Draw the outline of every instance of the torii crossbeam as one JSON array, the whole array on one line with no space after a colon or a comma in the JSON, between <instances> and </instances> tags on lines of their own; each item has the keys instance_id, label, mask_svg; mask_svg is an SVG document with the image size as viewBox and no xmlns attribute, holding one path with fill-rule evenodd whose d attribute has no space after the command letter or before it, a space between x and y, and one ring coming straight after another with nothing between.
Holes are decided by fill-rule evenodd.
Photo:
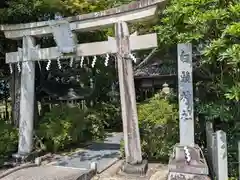
<instances>
[{"instance_id":1,"label":"torii crossbeam","mask_svg":"<svg viewBox=\"0 0 240 180\"><path fill-rule=\"evenodd\" d=\"M0 27L8 39L23 39L23 47L16 52L11 52L6 54L6 63L17 63L21 62L21 88L20 111L20 122L19 126L20 132L18 154L26 154L32 152L33 122L34 113L35 65L35 61L44 61L44 60L84 56L93 56L105 54L117 54L118 60L118 70L120 89L122 118L123 122L125 149L126 163L133 165L142 163L142 158L138 122L135 93L133 73L132 62L130 56L131 51L143 50L157 47L157 35L154 33L139 36L135 34L130 36L127 24L126 22L134 23L134 22L147 20L148 21L154 18L159 7L162 8L166 5L166 0L142 0L104 11L82 15L74 17L69 17L61 20L12 25L1 25ZM115 25L115 38L109 37L107 41L79 44L77 44L76 33L80 31L88 31L106 27ZM58 47L44 48L42 49L35 44L35 37L49 36L53 35Z\"/></svg>"}]
</instances>

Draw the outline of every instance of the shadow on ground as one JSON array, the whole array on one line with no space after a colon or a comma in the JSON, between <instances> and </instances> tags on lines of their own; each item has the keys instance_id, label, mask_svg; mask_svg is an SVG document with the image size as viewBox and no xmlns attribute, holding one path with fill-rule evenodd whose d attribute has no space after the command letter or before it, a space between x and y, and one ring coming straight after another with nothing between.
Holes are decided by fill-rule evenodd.
<instances>
[{"instance_id":1,"label":"shadow on ground","mask_svg":"<svg viewBox=\"0 0 240 180\"><path fill-rule=\"evenodd\" d=\"M122 137L123 139L123 134L121 133L115 133L111 136L109 136L103 141L105 142L95 142L79 152L73 153L72 155L68 155L60 157L60 158L55 165L60 166L78 168L89 169L90 165L93 161L97 163L98 171L100 172L105 169L113 163L118 159L120 158L120 144Z\"/></svg>"}]
</instances>

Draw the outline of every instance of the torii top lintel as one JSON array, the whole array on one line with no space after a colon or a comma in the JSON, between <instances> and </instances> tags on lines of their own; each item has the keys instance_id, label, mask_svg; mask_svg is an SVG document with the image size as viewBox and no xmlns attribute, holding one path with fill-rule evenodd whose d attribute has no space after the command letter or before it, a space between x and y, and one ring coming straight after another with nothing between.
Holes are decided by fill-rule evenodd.
<instances>
[{"instance_id":1,"label":"torii top lintel","mask_svg":"<svg viewBox=\"0 0 240 180\"><path fill-rule=\"evenodd\" d=\"M58 21L66 21L70 23L70 29L73 31L81 31L92 30L102 28L113 25L115 23L120 22L118 21L132 22L148 20L154 17L156 13L158 7L163 8L165 7L167 0L139 0L141 1L136 1L129 4L120 6L116 8L109 9L104 11L97 12L70 17L65 18L62 20L55 20ZM13 39L20 39L24 36L44 36L52 34L52 30L50 26L51 21L40 21L42 22L37 22L21 24L7 25L1 25L0 30L4 31L6 38Z\"/></svg>"}]
</instances>

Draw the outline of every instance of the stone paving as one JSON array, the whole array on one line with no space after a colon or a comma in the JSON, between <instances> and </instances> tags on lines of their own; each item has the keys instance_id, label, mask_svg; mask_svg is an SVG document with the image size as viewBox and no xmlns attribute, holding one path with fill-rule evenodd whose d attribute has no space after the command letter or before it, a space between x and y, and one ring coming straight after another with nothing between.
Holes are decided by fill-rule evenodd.
<instances>
[{"instance_id":1,"label":"stone paving","mask_svg":"<svg viewBox=\"0 0 240 180\"><path fill-rule=\"evenodd\" d=\"M49 166L43 166L39 167L34 167L20 170L5 177L0 180L76 180L88 172L87 170L82 170L75 168L76 169L70 168L59 167Z\"/></svg>"},{"instance_id":2,"label":"stone paving","mask_svg":"<svg viewBox=\"0 0 240 180\"><path fill-rule=\"evenodd\" d=\"M63 155L58 155L57 161L43 166L37 167L33 167L19 170L1 179L2 180L82 180L80 179L87 180L91 178L87 177L93 175L90 167L91 162L97 162L97 170L99 173L106 169L118 160L120 156L120 142L123 137L123 133L114 133L108 136L104 142L100 143L93 143L84 149L80 151L73 153L70 155L61 156Z\"/></svg>"},{"instance_id":3,"label":"stone paving","mask_svg":"<svg viewBox=\"0 0 240 180\"><path fill-rule=\"evenodd\" d=\"M119 171L123 160L118 160L120 155L120 142L123 137L123 133L114 133L113 136L109 136L103 143L93 143L85 149L71 154L71 155L60 156L59 154L57 162L42 166L38 167L33 167L19 170L1 179L0 180L88 180L92 178L92 180L166 180L168 169L166 165L156 164L149 163L149 170L145 176L136 176L128 175L124 174ZM93 173L90 169L90 162L96 162L98 174L93 177Z\"/></svg>"},{"instance_id":4,"label":"stone paving","mask_svg":"<svg viewBox=\"0 0 240 180\"><path fill-rule=\"evenodd\" d=\"M120 142L123 137L123 133L114 133L114 134L108 137L107 137L105 141L101 143L93 143L89 146L85 148L85 150L78 152L74 153L71 155L60 158L56 164L55 165L67 167L80 168L84 168L89 169L90 167L90 163L92 162L96 162L97 164L97 170L99 173L110 166L120 158Z\"/></svg>"}]
</instances>

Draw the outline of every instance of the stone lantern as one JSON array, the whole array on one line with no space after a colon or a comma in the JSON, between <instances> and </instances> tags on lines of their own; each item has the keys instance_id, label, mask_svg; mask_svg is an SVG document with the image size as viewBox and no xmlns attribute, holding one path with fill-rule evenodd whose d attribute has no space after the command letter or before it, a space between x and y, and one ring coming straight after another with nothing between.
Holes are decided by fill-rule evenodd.
<instances>
[{"instance_id":1,"label":"stone lantern","mask_svg":"<svg viewBox=\"0 0 240 180\"><path fill-rule=\"evenodd\" d=\"M168 84L165 82L163 85L162 93L163 92L165 94L169 94L170 93L170 89Z\"/></svg>"}]
</instances>

